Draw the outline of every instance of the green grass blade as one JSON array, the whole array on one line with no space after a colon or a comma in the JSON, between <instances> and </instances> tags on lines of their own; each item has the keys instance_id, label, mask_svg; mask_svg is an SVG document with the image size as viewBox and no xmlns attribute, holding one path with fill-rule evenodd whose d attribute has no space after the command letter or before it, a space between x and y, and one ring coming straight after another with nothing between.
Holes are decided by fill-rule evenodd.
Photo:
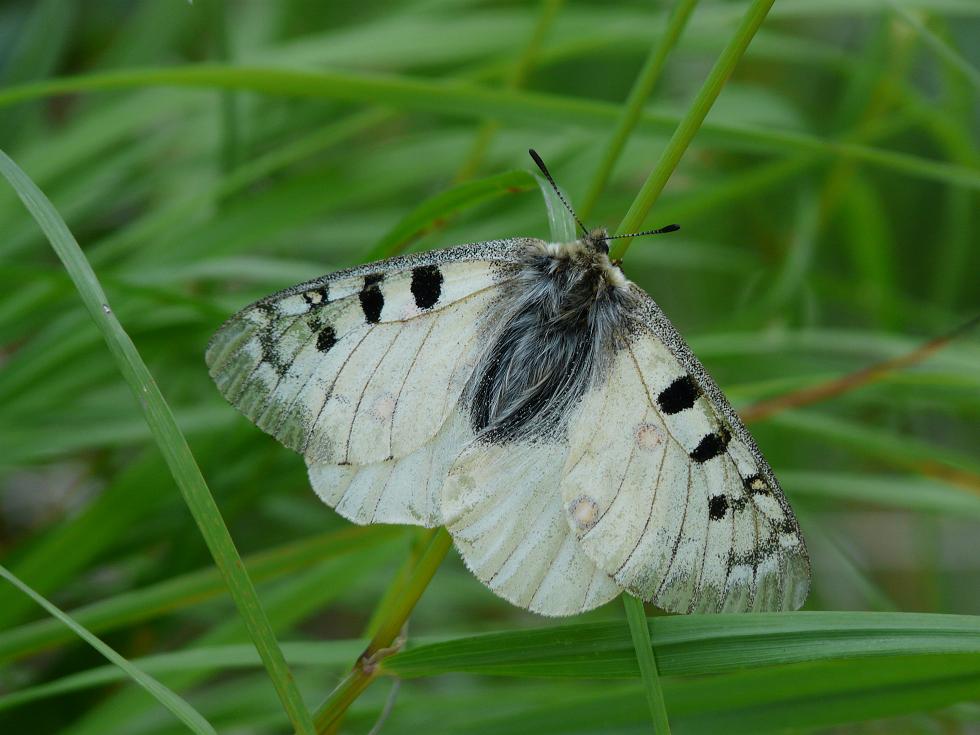
<instances>
[{"instance_id":1,"label":"green grass blade","mask_svg":"<svg viewBox=\"0 0 980 735\"><path fill-rule=\"evenodd\" d=\"M619 119L619 106L596 100L504 89L490 89L467 82L432 80L413 77L331 71L290 70L264 67L199 65L182 67L132 70L57 79L0 90L0 107L61 93L105 91L153 86L176 86L241 89L277 96L323 98L391 106L402 109L481 118L494 118L516 124L553 129L555 120L604 132ZM834 157L846 157L910 175L980 190L980 173L970 168L862 145L826 140L809 134L754 125L735 125L709 121L702 126L702 141L774 152L811 152ZM663 131L675 128L680 118L670 113L647 111L640 117L645 130Z\"/></svg>"},{"instance_id":2,"label":"green grass blade","mask_svg":"<svg viewBox=\"0 0 980 735\"><path fill-rule=\"evenodd\" d=\"M636 653L637 661L655 733L669 735L670 727L663 694L643 602L629 593L623 593L622 598L633 643Z\"/></svg>"},{"instance_id":3,"label":"green grass blade","mask_svg":"<svg viewBox=\"0 0 980 735\"><path fill-rule=\"evenodd\" d=\"M224 591L225 585L217 568L210 567L196 572L187 573L140 589L135 589L72 611L73 617L93 631L107 631L184 609L216 597ZM246 557L243 561L250 576L256 583L299 571L335 556L364 553L369 549L397 537L402 531L391 526L375 526L330 532L284 545ZM53 621L41 620L0 632L0 662L7 661L47 648L70 639L70 635Z\"/></svg>"},{"instance_id":4,"label":"green grass blade","mask_svg":"<svg viewBox=\"0 0 980 735\"><path fill-rule=\"evenodd\" d=\"M921 654L966 654L980 658L980 617L909 613L797 612L785 613L653 617L649 621L660 676L716 674L743 669L850 658ZM404 677L432 676L452 672L521 677L634 678L640 674L631 635L620 622L560 626L480 635L414 647L385 661L384 667Z\"/></svg>"},{"instance_id":5,"label":"green grass blade","mask_svg":"<svg viewBox=\"0 0 980 735\"><path fill-rule=\"evenodd\" d=\"M188 703L174 692L134 665L71 618L8 571L4 566L0 565L0 575L34 601L119 668L183 722L194 732L200 735L216 735L214 728Z\"/></svg>"},{"instance_id":6,"label":"green grass blade","mask_svg":"<svg viewBox=\"0 0 980 735\"><path fill-rule=\"evenodd\" d=\"M22 170L0 150L0 169L46 235L73 281L89 313L102 333L123 375L142 409L156 441L226 583L295 729L305 735L313 733L312 722L259 601L257 595L209 489L170 410L141 357L109 306L107 298L80 248L55 208Z\"/></svg>"},{"instance_id":7,"label":"green grass blade","mask_svg":"<svg viewBox=\"0 0 980 735\"><path fill-rule=\"evenodd\" d=\"M262 663L254 647L248 644L197 646L173 652L143 657L130 662L146 674L163 675L174 673L228 671L232 670L262 668ZM65 676L53 681L0 695L0 711L51 698L124 680L127 675L115 666L101 666ZM282 644L282 650L291 666L308 666L334 669L344 667L363 650L364 642L360 640L341 640L337 641L307 641Z\"/></svg>"},{"instance_id":8,"label":"green grass blade","mask_svg":"<svg viewBox=\"0 0 980 735\"><path fill-rule=\"evenodd\" d=\"M518 170L456 185L432 197L421 204L399 221L365 256L366 261L390 257L406 249L415 240L447 218L462 211L505 195L522 192L534 187L535 182L532 176L525 171Z\"/></svg>"},{"instance_id":9,"label":"green grass blade","mask_svg":"<svg viewBox=\"0 0 980 735\"><path fill-rule=\"evenodd\" d=\"M962 76L973 88L975 92L980 92L980 71L974 67L954 48L924 25L908 8L901 6L892 0L889 4L894 12L919 35L922 41L946 64Z\"/></svg>"},{"instance_id":10,"label":"green grass blade","mask_svg":"<svg viewBox=\"0 0 980 735\"><path fill-rule=\"evenodd\" d=\"M608 181L630 135L640 120L645 104L661 76L668 55L675 46L699 0L676 0L671 12L666 29L652 48L645 63L634 83L616 126L606 143L598 166L591 180L590 186L577 210L583 222L588 219Z\"/></svg>"},{"instance_id":11,"label":"green grass blade","mask_svg":"<svg viewBox=\"0 0 980 735\"><path fill-rule=\"evenodd\" d=\"M647 215L657 200L684 153L699 130L710 109L768 13L775 0L753 0L735 33L719 57L698 94L667 144L658 162L637 195L616 231L620 234L640 231ZM610 250L610 259L623 259L631 241L629 237L618 241Z\"/></svg>"}]
</instances>

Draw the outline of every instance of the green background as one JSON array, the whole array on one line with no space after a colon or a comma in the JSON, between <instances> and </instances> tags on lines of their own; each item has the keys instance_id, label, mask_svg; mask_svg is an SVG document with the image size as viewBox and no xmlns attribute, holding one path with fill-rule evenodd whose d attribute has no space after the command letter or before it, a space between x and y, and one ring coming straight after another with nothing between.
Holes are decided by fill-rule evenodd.
<instances>
[{"instance_id":1,"label":"green background","mask_svg":"<svg viewBox=\"0 0 980 735\"><path fill-rule=\"evenodd\" d=\"M353 528L314 498L300 458L254 428L219 398L202 361L207 338L227 316L257 297L334 269L395 252L519 235L548 236L550 224L525 151L538 149L573 202L584 204L637 73L662 40L671 5L652 2L413 2L9 0L0 5L0 146L47 195L71 230L182 429L252 578L307 705L315 709L364 647L361 635L419 534L405 527ZM660 303L738 409L910 352L978 314L980 4L969 0L777 1L643 226L679 222L682 232L633 242L623 268ZM976 732L980 725L980 434L980 342L968 333L925 361L833 398L781 411L750 426L798 513L813 559L812 615L654 620L653 634L673 731ZM287 720L157 443L165 429L145 419L49 242L10 187L0 187L0 563L176 692L222 732L284 732ZM651 731L621 603L561 623L527 614L494 597L450 554L411 617L410 650L389 663L405 680L383 732L594 733ZM0 732L169 733L187 728L14 587L0 583ZM749 4L703 0L695 9L587 222L617 227ZM344 732L368 732L393 685L383 680L353 705Z\"/></svg>"}]
</instances>

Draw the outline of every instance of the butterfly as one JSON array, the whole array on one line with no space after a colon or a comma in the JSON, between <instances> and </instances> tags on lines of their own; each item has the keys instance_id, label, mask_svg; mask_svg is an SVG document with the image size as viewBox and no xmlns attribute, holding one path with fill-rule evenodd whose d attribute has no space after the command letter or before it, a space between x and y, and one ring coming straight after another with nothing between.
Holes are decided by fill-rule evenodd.
<instances>
[{"instance_id":1,"label":"butterfly","mask_svg":"<svg viewBox=\"0 0 980 735\"><path fill-rule=\"evenodd\" d=\"M205 359L220 392L256 425L305 458L312 487L324 502L355 524L393 523L447 528L466 566L494 593L520 607L548 616L570 615L593 609L625 591L674 613L799 609L809 591L809 560L799 525L772 471L737 414L657 304L608 258L609 234L583 228L581 239L556 244L526 237L497 240L402 256L343 270L286 289L252 304L230 318L211 339ZM530 152L561 198L544 162Z\"/></svg>"}]
</instances>

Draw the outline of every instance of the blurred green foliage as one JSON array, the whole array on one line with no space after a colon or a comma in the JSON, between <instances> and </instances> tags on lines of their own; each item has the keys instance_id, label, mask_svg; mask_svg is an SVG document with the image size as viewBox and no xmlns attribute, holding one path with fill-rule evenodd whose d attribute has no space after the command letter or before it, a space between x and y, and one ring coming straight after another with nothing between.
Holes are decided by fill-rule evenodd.
<instances>
[{"instance_id":1,"label":"blurred green foliage","mask_svg":"<svg viewBox=\"0 0 980 735\"><path fill-rule=\"evenodd\" d=\"M527 147L538 148L573 201L583 200L634 80L667 23L666 3L415 1L411 2L8 0L0 8L0 145L44 191L70 227L185 433L311 708L325 696L362 647L358 641L417 534L412 528L352 528L314 498L301 459L252 427L220 399L203 366L203 346L224 318L253 299L296 282L391 251L549 232L541 197L525 173ZM650 227L678 221L681 233L633 243L624 267L665 309L738 407L799 389L911 350L980 312L980 145L980 5L972 0L778 0L647 221ZM832 400L781 412L751 427L799 513L815 564L809 611L954 613L960 616L775 616L771 626L721 636L719 621L676 618L653 620L667 704L675 732L818 730L846 724L846 732L969 732L980 719L980 568L976 540L980 527L980 342L967 334L924 363ZM146 424L63 267L10 188L0 187L0 562L183 697L221 731L283 732L285 715ZM390 662L406 679L383 732L648 732L649 721L620 604L612 603L563 628L498 601L451 556L424 595L410 626L413 649ZM15 589L0 585L0 732L171 733L182 726L151 699ZM589 222L619 223L748 3L703 0L694 11ZM355 703L344 731L367 732L381 711L390 685L382 681Z\"/></svg>"}]
</instances>

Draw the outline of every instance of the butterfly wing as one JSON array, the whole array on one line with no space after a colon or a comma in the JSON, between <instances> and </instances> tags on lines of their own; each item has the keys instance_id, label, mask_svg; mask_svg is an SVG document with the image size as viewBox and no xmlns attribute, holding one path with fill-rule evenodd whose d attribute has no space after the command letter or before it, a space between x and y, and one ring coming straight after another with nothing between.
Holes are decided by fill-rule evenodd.
<instances>
[{"instance_id":1,"label":"butterfly wing","mask_svg":"<svg viewBox=\"0 0 980 735\"><path fill-rule=\"evenodd\" d=\"M569 425L569 452L560 486L566 515L583 551L622 587L674 613L798 609L806 598L809 584L809 561L799 526L772 472L736 413L655 303L639 289L634 289L639 305L627 344L616 353L606 381L586 395Z\"/></svg>"},{"instance_id":2,"label":"butterfly wing","mask_svg":"<svg viewBox=\"0 0 980 735\"><path fill-rule=\"evenodd\" d=\"M339 272L289 288L253 304L232 317L214 336L205 355L210 372L223 395L261 428L304 456L310 465L367 465L406 457L432 441L444 424L484 347L480 336L499 284L511 277L509 266L526 246L525 239L490 242L396 258Z\"/></svg>"},{"instance_id":3,"label":"butterfly wing","mask_svg":"<svg viewBox=\"0 0 980 735\"><path fill-rule=\"evenodd\" d=\"M474 437L468 422L458 406L451 413L435 437L406 456L373 463L340 465L324 462L308 462L310 483L321 499L345 518L359 524L380 523L407 524L435 527L443 524L440 502L440 493L446 476L461 448Z\"/></svg>"},{"instance_id":4,"label":"butterfly wing","mask_svg":"<svg viewBox=\"0 0 980 735\"><path fill-rule=\"evenodd\" d=\"M569 449L567 443L550 441L486 443L476 439L462 451L449 472L442 498L443 521L467 567L494 592L514 604L540 614L554 616L570 615L594 608L618 595L622 589L583 552L565 518L557 491Z\"/></svg>"}]
</instances>

